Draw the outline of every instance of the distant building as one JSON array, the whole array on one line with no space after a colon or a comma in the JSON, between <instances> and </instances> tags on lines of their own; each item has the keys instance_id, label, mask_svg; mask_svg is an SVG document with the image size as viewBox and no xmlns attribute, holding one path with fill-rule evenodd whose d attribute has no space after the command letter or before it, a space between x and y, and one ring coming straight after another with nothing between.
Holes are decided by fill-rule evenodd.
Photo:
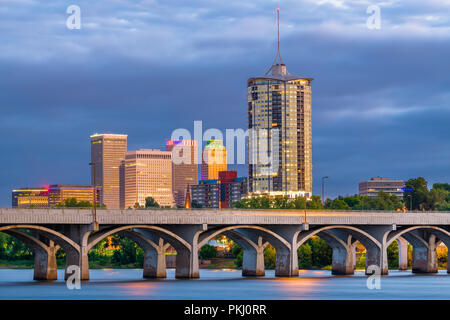
<instances>
[{"instance_id":1,"label":"distant building","mask_svg":"<svg viewBox=\"0 0 450 320\"><path fill-rule=\"evenodd\" d=\"M48 188L20 188L12 191L12 208L48 208Z\"/></svg>"},{"instance_id":2,"label":"distant building","mask_svg":"<svg viewBox=\"0 0 450 320\"><path fill-rule=\"evenodd\" d=\"M201 180L212 180L220 178L218 175L220 171L227 171L227 154L226 149L221 140L209 140L206 144L202 154L201 175Z\"/></svg>"},{"instance_id":3,"label":"distant building","mask_svg":"<svg viewBox=\"0 0 450 320\"><path fill-rule=\"evenodd\" d=\"M403 197L403 189L405 186L404 180L390 180L386 177L374 177L369 180L361 182L359 184L359 195L367 196L372 197L377 197L380 190L391 195L395 195L399 197L399 198Z\"/></svg>"},{"instance_id":4,"label":"distant building","mask_svg":"<svg viewBox=\"0 0 450 320\"><path fill-rule=\"evenodd\" d=\"M220 208L226 208L231 207L231 203L241 200L242 197L247 194L247 178L237 178L237 171L221 171L219 174L219 179L201 180L198 185L191 186L191 195L192 201L195 201L205 208L219 208L219 200L220 202Z\"/></svg>"},{"instance_id":5,"label":"distant building","mask_svg":"<svg viewBox=\"0 0 450 320\"><path fill-rule=\"evenodd\" d=\"M198 159L197 140L166 140L166 151L172 152L172 178L174 199L177 206L184 206L186 198L186 191L189 185L193 185L198 183Z\"/></svg>"},{"instance_id":6,"label":"distant building","mask_svg":"<svg viewBox=\"0 0 450 320\"><path fill-rule=\"evenodd\" d=\"M90 202L92 204L94 200L94 191L93 186L89 185L81 185L59 184L54 185L50 185L48 189L48 207L55 207L60 206L64 204L65 200L75 198L77 202L84 201ZM100 192L100 188L97 188L96 202L99 206Z\"/></svg>"},{"instance_id":7,"label":"distant building","mask_svg":"<svg viewBox=\"0 0 450 320\"><path fill-rule=\"evenodd\" d=\"M121 177L120 190L120 207L125 209L134 207L136 203L143 207L147 197L153 197L160 206L174 206L174 200L172 192L172 153L168 151L140 149L142 150L130 151L126 153L125 158L121 165L120 172Z\"/></svg>"},{"instance_id":8,"label":"distant building","mask_svg":"<svg viewBox=\"0 0 450 320\"><path fill-rule=\"evenodd\" d=\"M125 159L125 155L127 151L127 135L115 134L95 134L91 136L91 161L94 165L91 166L91 184L94 185L94 169L95 171L95 182L96 186L100 187L100 203L105 204L108 209L116 209L120 208L120 184L119 169L121 162Z\"/></svg>"}]
</instances>

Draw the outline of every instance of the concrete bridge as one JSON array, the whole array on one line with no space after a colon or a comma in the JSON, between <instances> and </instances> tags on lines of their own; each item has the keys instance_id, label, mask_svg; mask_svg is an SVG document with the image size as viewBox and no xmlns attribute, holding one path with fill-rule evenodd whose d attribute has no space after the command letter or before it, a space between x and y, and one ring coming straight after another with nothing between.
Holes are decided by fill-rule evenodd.
<instances>
[{"instance_id":1,"label":"concrete bridge","mask_svg":"<svg viewBox=\"0 0 450 320\"><path fill-rule=\"evenodd\" d=\"M70 276L67 267L74 264L80 267L82 280L89 280L88 252L101 240L111 235L118 233L136 242L145 252L143 271L144 278L162 278L166 276L165 252L170 244L176 249L176 278L199 278L198 250L208 241L218 235L225 235L237 243L243 250L242 276L263 276L265 272L263 251L269 243L276 248L276 276L290 277L299 276L297 249L311 237L317 235L332 247L332 273L338 275L353 274L355 265L355 252L356 242L360 242L366 249L366 274L370 265L377 265L383 275L388 275L387 247L394 241L399 242L399 269L407 269L407 242L413 246L412 272L417 273L437 273L437 260L436 247L442 242L450 248L450 212L409 212L306 211L300 210L164 210L97 210L97 223L93 222L92 210L81 209L0 209L0 231L15 237L34 249L34 280L53 280L57 278L56 251L61 248L66 252L66 278Z\"/></svg>"}]
</instances>

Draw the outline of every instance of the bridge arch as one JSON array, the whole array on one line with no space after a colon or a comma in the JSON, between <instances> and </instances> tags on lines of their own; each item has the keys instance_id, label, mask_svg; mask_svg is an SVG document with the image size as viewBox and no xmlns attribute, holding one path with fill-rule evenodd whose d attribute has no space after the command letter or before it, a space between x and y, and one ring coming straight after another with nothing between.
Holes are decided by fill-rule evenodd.
<instances>
[{"instance_id":1,"label":"bridge arch","mask_svg":"<svg viewBox=\"0 0 450 320\"><path fill-rule=\"evenodd\" d=\"M200 248L210 240L216 236L229 231L233 231L237 229L244 229L257 231L266 241L271 242L270 239L274 242L279 242L279 244L282 244L288 248L290 248L290 243L282 237L275 232L267 228L255 225L234 225L230 226L212 229L204 232L199 235L199 242L198 247Z\"/></svg>"},{"instance_id":2,"label":"bridge arch","mask_svg":"<svg viewBox=\"0 0 450 320\"><path fill-rule=\"evenodd\" d=\"M91 249L99 242L105 238L109 236L119 232L124 231L135 229L142 229L154 232L176 247L182 246L190 251L192 250L192 246L185 240L173 232L164 228L158 226L146 225L129 225L123 226L110 228L99 231L90 235L88 241L87 246L87 250Z\"/></svg>"},{"instance_id":3,"label":"bridge arch","mask_svg":"<svg viewBox=\"0 0 450 320\"><path fill-rule=\"evenodd\" d=\"M417 230L424 230L432 232L430 233L434 233L439 237L440 234L442 238L438 238L448 246L450 246L449 240L450 238L450 232L442 228L434 226L426 226L422 225L420 226L414 226L392 232L387 235L386 244L388 246L394 241L398 239L400 237L404 237L404 236L412 231ZM424 244L426 244L425 241Z\"/></svg>"},{"instance_id":4,"label":"bridge arch","mask_svg":"<svg viewBox=\"0 0 450 320\"><path fill-rule=\"evenodd\" d=\"M350 234L354 238L363 244L366 248L373 245L377 246L379 249L382 246L380 242L367 232L358 228L350 226L344 225L332 225L328 226L320 227L319 228L299 233L297 241L296 248L297 249L303 244L310 238L315 235L317 235L326 231L337 230L341 230L345 231ZM346 243L340 242L344 245Z\"/></svg>"},{"instance_id":5,"label":"bridge arch","mask_svg":"<svg viewBox=\"0 0 450 320\"><path fill-rule=\"evenodd\" d=\"M63 248L66 251L74 250L79 253L80 251L80 246L75 242L68 237L63 234L59 232L46 227L41 226L37 225L10 225L6 226L0 227L0 232L4 231L25 229L30 230L34 230L48 238L48 239L53 241Z\"/></svg>"}]
</instances>

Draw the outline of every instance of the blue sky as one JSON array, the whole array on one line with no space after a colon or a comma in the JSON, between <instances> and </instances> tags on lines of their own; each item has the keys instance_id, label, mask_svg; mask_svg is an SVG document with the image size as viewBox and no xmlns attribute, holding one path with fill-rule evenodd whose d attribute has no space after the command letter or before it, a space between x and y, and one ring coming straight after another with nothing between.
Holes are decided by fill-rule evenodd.
<instances>
[{"instance_id":1,"label":"blue sky","mask_svg":"<svg viewBox=\"0 0 450 320\"><path fill-rule=\"evenodd\" d=\"M0 0L0 131L1 137L0 206L10 206L11 188L59 183L89 184L89 135L96 132L127 133L130 150L141 148L164 148L164 140L177 128L193 129L193 120L203 120L203 128L246 128L246 82L249 77L263 75L275 57L276 8L280 6L281 24L281 54L291 74L313 78L313 142L314 192L321 193L320 177L328 174L327 196L357 193L357 182L375 176L406 179L423 175L431 183L450 180L450 1L384 1L380 2L332 0L279 1L207 0L123 1L66 1ZM66 27L67 7L75 3L81 7L81 30L70 30ZM381 30L370 30L366 27L367 7L377 3L381 9ZM240 166L239 175L246 175L246 169Z\"/></svg>"}]
</instances>

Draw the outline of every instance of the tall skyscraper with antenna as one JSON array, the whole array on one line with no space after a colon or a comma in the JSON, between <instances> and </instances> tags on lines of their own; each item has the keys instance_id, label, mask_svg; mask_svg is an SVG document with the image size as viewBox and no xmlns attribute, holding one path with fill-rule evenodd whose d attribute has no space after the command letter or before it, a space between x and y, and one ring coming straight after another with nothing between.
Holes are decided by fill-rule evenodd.
<instances>
[{"instance_id":1,"label":"tall skyscraper with antenna","mask_svg":"<svg viewBox=\"0 0 450 320\"><path fill-rule=\"evenodd\" d=\"M274 62L264 76L249 78L247 89L248 127L253 133L265 131L266 135L259 136L248 140L249 178L249 195L266 194L270 196L286 196L291 197L312 195L312 141L311 118L311 85L312 78L301 77L292 75L288 72L280 54L279 19L279 9L277 9L277 50ZM266 163L259 160L263 153L277 161L273 171L268 172Z\"/></svg>"}]
</instances>

